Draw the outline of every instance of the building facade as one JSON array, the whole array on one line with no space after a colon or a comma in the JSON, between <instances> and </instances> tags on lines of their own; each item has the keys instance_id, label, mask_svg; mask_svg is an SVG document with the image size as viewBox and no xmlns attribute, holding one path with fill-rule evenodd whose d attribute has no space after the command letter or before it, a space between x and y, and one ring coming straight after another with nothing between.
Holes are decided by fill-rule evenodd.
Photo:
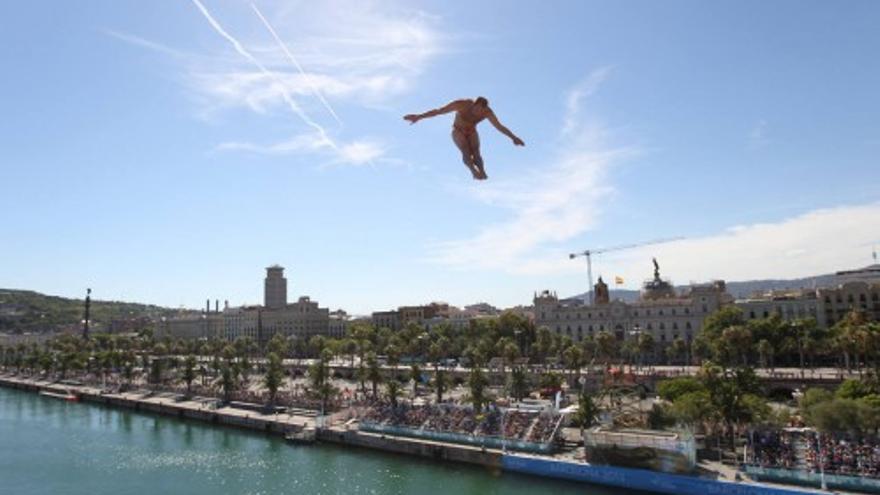
<instances>
[{"instance_id":1,"label":"building facade","mask_svg":"<svg viewBox=\"0 0 880 495\"><path fill-rule=\"evenodd\" d=\"M560 300L555 293L546 290L534 296L534 308L535 322L538 327L545 327L558 334L570 337L575 342L593 339L601 332L609 332L622 342L646 332L650 333L659 347L668 344L679 338L687 342L692 341L701 329L705 318L732 300L723 281L691 286L679 295L668 281L661 279L657 270L653 279L646 282L637 302L629 303L618 300L610 300L607 284L600 278L594 289L595 298L592 305L579 300Z\"/></svg>"},{"instance_id":2,"label":"building facade","mask_svg":"<svg viewBox=\"0 0 880 495\"><path fill-rule=\"evenodd\" d=\"M287 281L283 275L284 267L274 265L266 268L267 273L264 283L264 306L251 306L229 307L227 303L221 313L218 303L213 312L210 311L210 303L202 314L162 320L161 326L163 333L177 338L192 339L208 339L219 338L232 341L241 338L249 338L262 346L278 333L286 337L295 337L308 338L315 335L331 335L329 310L321 307L307 296L303 296L293 303L287 303ZM333 331L339 331L337 326Z\"/></svg>"}]
</instances>

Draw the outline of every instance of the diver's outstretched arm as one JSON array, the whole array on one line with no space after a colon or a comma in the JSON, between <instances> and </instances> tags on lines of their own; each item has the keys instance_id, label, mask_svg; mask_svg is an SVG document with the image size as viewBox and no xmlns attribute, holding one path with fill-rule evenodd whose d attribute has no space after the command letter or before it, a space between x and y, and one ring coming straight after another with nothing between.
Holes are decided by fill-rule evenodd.
<instances>
[{"instance_id":1,"label":"diver's outstretched arm","mask_svg":"<svg viewBox=\"0 0 880 495\"><path fill-rule=\"evenodd\" d=\"M487 118L489 121L498 131L512 139L514 145L523 146L525 145L523 141L502 124L500 122L495 115L491 110Z\"/></svg>"},{"instance_id":2,"label":"diver's outstretched arm","mask_svg":"<svg viewBox=\"0 0 880 495\"><path fill-rule=\"evenodd\" d=\"M403 118L413 124L424 118L430 118L439 115L445 114L459 109L463 103L466 103L466 100L456 100L440 108L434 109L421 114L409 114L404 116Z\"/></svg>"}]
</instances>

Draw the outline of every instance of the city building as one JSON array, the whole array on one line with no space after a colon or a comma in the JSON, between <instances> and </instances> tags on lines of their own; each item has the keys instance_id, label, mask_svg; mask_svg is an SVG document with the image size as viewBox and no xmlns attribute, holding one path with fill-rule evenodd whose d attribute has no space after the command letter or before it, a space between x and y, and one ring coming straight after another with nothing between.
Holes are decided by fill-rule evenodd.
<instances>
[{"instance_id":1,"label":"city building","mask_svg":"<svg viewBox=\"0 0 880 495\"><path fill-rule=\"evenodd\" d=\"M736 301L736 306L742 309L746 320L765 318L775 314L788 321L806 318L814 318L819 328L830 328L852 309L859 309L865 312L870 319L880 322L880 265L874 264L864 268L836 272L833 278L832 286L816 288L781 291L772 291Z\"/></svg>"},{"instance_id":2,"label":"city building","mask_svg":"<svg viewBox=\"0 0 880 495\"><path fill-rule=\"evenodd\" d=\"M609 332L621 341L636 337L645 332L649 332L660 347L680 338L689 343L702 328L704 318L732 300L723 281L693 285L679 294L670 282L660 277L659 267L655 266L654 278L645 282L638 301L630 303L619 300L610 300L608 287L601 276L594 288L594 303L590 305L579 299L560 300L555 293L547 290L534 294L534 316L537 327L545 327L558 334L570 337L575 342L595 338L601 331Z\"/></svg>"},{"instance_id":3,"label":"city building","mask_svg":"<svg viewBox=\"0 0 880 495\"><path fill-rule=\"evenodd\" d=\"M287 303L287 280L284 276L284 268L277 264L266 268L267 273L264 283L264 306L252 306L230 307L227 302L221 313L218 300L212 312L209 301L204 312L198 315L191 315L163 320L160 327L164 333L177 338L192 339L222 338L228 340L234 340L240 338L249 338L262 346L276 334L306 338L316 335L332 335L332 332L340 332L338 323L331 331L331 320L329 310L321 307L307 296L303 296L293 303Z\"/></svg>"},{"instance_id":4,"label":"city building","mask_svg":"<svg viewBox=\"0 0 880 495\"><path fill-rule=\"evenodd\" d=\"M750 298L736 301L735 305L742 310L745 321L767 318L776 314L786 321L813 318L820 328L825 328L827 324L822 303L817 296L817 291L810 289L799 289L801 290L773 291L762 294L757 294Z\"/></svg>"}]
</instances>

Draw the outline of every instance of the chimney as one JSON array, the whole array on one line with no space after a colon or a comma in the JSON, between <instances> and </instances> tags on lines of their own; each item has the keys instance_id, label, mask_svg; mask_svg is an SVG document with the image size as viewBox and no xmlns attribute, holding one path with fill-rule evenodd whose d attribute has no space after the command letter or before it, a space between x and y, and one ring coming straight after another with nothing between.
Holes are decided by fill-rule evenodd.
<instances>
[{"instance_id":1,"label":"chimney","mask_svg":"<svg viewBox=\"0 0 880 495\"><path fill-rule=\"evenodd\" d=\"M215 299L215 313L219 313L219 299Z\"/></svg>"},{"instance_id":2,"label":"chimney","mask_svg":"<svg viewBox=\"0 0 880 495\"><path fill-rule=\"evenodd\" d=\"M210 313L210 299L206 299L206 308L205 313L208 314Z\"/></svg>"},{"instance_id":3,"label":"chimney","mask_svg":"<svg viewBox=\"0 0 880 495\"><path fill-rule=\"evenodd\" d=\"M225 300L224 303L224 309L229 309L229 305L228 300Z\"/></svg>"}]
</instances>

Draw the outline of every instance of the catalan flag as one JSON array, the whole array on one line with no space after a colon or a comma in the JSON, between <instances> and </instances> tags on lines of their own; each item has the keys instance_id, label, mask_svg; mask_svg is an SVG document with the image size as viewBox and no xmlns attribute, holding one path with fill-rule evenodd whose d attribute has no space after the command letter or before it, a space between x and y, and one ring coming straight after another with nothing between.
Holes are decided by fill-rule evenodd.
<instances>
[{"instance_id":1,"label":"catalan flag","mask_svg":"<svg viewBox=\"0 0 880 495\"><path fill-rule=\"evenodd\" d=\"M623 278L619 276L615 276L615 283L616 285L620 285L624 284L624 280Z\"/></svg>"}]
</instances>

